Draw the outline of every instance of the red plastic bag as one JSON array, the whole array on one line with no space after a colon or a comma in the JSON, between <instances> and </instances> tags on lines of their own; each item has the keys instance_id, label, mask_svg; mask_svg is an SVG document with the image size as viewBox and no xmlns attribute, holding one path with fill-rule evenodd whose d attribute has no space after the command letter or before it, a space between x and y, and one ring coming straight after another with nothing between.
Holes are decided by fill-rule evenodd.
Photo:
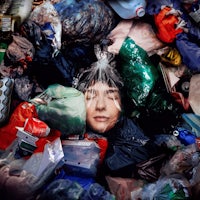
<instances>
[{"instance_id":1,"label":"red plastic bag","mask_svg":"<svg viewBox=\"0 0 200 200\"><path fill-rule=\"evenodd\" d=\"M158 38L162 41L166 43L172 43L175 39L177 34L178 34L184 31L183 30L182 28L177 28L176 30L176 25L178 24L179 20L177 16L171 14L167 15L167 13L173 8L169 7L166 7L162 9L158 14L154 15L154 18L155 24L157 28L157 32L156 34Z\"/></svg>"},{"instance_id":2,"label":"red plastic bag","mask_svg":"<svg viewBox=\"0 0 200 200\"><path fill-rule=\"evenodd\" d=\"M33 104L26 102L22 102L17 106L12 114L8 123L4 126L0 128L0 148L1 150L5 150L17 137L16 135L17 131L17 126L19 127L23 127L26 119L32 117L38 118L38 117L35 106Z\"/></svg>"},{"instance_id":3,"label":"red plastic bag","mask_svg":"<svg viewBox=\"0 0 200 200\"><path fill-rule=\"evenodd\" d=\"M24 127L24 131L28 132L29 133L34 136L39 137L45 137L49 134L50 130L50 129L46 123L36 118L32 117L27 119L26 119Z\"/></svg>"}]
</instances>

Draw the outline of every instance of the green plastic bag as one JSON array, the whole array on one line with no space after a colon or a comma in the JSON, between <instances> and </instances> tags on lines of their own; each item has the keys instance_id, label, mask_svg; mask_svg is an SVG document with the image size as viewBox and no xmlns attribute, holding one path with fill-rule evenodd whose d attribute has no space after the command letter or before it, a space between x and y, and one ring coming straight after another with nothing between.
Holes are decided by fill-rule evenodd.
<instances>
[{"instance_id":1,"label":"green plastic bag","mask_svg":"<svg viewBox=\"0 0 200 200\"><path fill-rule=\"evenodd\" d=\"M151 62L146 52L134 42L131 38L127 37L124 42L120 50L120 54L119 54L121 58L122 76L129 95L134 102L136 106L144 106L144 108L147 104L147 98L151 93L155 85L155 83L159 76L157 71L155 67Z\"/></svg>"},{"instance_id":2,"label":"green plastic bag","mask_svg":"<svg viewBox=\"0 0 200 200\"><path fill-rule=\"evenodd\" d=\"M61 136L63 139L70 135L80 135L84 134L85 130L86 116L86 110L85 105L84 94L75 88L63 86L59 84L54 84L49 86L46 90L34 98L30 100L36 107L39 119L47 123L50 128L55 129L61 131Z\"/></svg>"},{"instance_id":3,"label":"green plastic bag","mask_svg":"<svg viewBox=\"0 0 200 200\"><path fill-rule=\"evenodd\" d=\"M169 93L167 93L166 87L159 67L154 66L147 54L146 51L136 44L131 38L127 37L124 42L120 50L121 66L121 71L123 80L129 96L133 101L137 108L144 108L157 113L161 113L164 111L171 111L179 109L179 108Z\"/></svg>"}]
</instances>

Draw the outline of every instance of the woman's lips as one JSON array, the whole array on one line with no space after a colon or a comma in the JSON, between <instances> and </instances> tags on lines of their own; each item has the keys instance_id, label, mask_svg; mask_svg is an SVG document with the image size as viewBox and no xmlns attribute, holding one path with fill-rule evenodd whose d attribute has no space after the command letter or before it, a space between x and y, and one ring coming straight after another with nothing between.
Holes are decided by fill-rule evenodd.
<instances>
[{"instance_id":1,"label":"woman's lips","mask_svg":"<svg viewBox=\"0 0 200 200\"><path fill-rule=\"evenodd\" d=\"M102 116L98 116L94 117L95 121L100 122L104 122L108 120L108 117Z\"/></svg>"}]
</instances>

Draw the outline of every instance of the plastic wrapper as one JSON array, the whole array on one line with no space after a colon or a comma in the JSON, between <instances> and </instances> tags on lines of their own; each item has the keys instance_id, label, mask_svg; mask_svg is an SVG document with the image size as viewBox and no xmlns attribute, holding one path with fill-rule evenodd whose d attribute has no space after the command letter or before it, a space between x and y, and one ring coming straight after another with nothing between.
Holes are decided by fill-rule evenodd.
<instances>
[{"instance_id":1,"label":"plastic wrapper","mask_svg":"<svg viewBox=\"0 0 200 200\"><path fill-rule=\"evenodd\" d=\"M65 169L66 173L70 175L74 175L79 174L79 176L86 177L95 177L96 175L100 160L100 150L96 143L94 141L82 140L77 140L73 141L69 140L63 140L62 143L63 150L64 152L64 156L63 160L64 164L63 168Z\"/></svg>"},{"instance_id":2,"label":"plastic wrapper","mask_svg":"<svg viewBox=\"0 0 200 200\"><path fill-rule=\"evenodd\" d=\"M120 76L120 75L115 68L116 67L116 63L114 60L114 55L106 50L107 49L101 49L100 45L96 45L94 46L94 50L97 60L97 61L91 64L91 67L86 70L82 73L78 74L78 75L74 82L74 87L84 92L90 86L97 82L107 83L110 87L119 87L120 90L123 86L123 82Z\"/></svg>"},{"instance_id":3,"label":"plastic wrapper","mask_svg":"<svg viewBox=\"0 0 200 200\"><path fill-rule=\"evenodd\" d=\"M40 181L45 180L45 178L48 178L61 160L64 156L63 150L61 144L60 138L56 138L56 139L50 142L50 141L47 142L44 147L44 151L40 152L35 152L26 162L23 166L23 169L32 174L40 179Z\"/></svg>"},{"instance_id":4,"label":"plastic wrapper","mask_svg":"<svg viewBox=\"0 0 200 200\"><path fill-rule=\"evenodd\" d=\"M23 158L25 157L17 157L16 159L16 154L18 146L18 141L17 139L9 146L1 157L0 162L0 173L1 177L0 184L0 194L1 198L9 200L14 199L19 200L24 199L28 200L35 199L39 191L49 179L56 167L58 163L61 159L63 157L63 153L60 139L59 135L51 133L51 140L49 137L45 144L44 140L39 144L40 152L36 152L29 157Z\"/></svg>"},{"instance_id":5,"label":"plastic wrapper","mask_svg":"<svg viewBox=\"0 0 200 200\"><path fill-rule=\"evenodd\" d=\"M16 134L18 130L17 131L16 126L23 127L24 125L25 120L30 117L38 117L36 109L34 105L30 103L26 102L23 102L19 104L14 111L11 116L8 123L4 126L0 128L0 149L5 150L8 146L12 144L12 143L16 138L17 137Z\"/></svg>"}]
</instances>

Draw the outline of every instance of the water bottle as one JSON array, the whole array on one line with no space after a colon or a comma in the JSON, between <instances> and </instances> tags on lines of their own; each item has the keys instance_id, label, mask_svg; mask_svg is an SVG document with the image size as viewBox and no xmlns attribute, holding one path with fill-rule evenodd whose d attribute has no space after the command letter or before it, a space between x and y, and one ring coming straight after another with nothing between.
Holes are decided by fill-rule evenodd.
<instances>
[{"instance_id":1,"label":"water bottle","mask_svg":"<svg viewBox=\"0 0 200 200\"><path fill-rule=\"evenodd\" d=\"M139 18L144 16L145 14L146 5L146 1L144 0L109 0L108 2L109 4L112 8L121 18L126 19Z\"/></svg>"}]
</instances>

